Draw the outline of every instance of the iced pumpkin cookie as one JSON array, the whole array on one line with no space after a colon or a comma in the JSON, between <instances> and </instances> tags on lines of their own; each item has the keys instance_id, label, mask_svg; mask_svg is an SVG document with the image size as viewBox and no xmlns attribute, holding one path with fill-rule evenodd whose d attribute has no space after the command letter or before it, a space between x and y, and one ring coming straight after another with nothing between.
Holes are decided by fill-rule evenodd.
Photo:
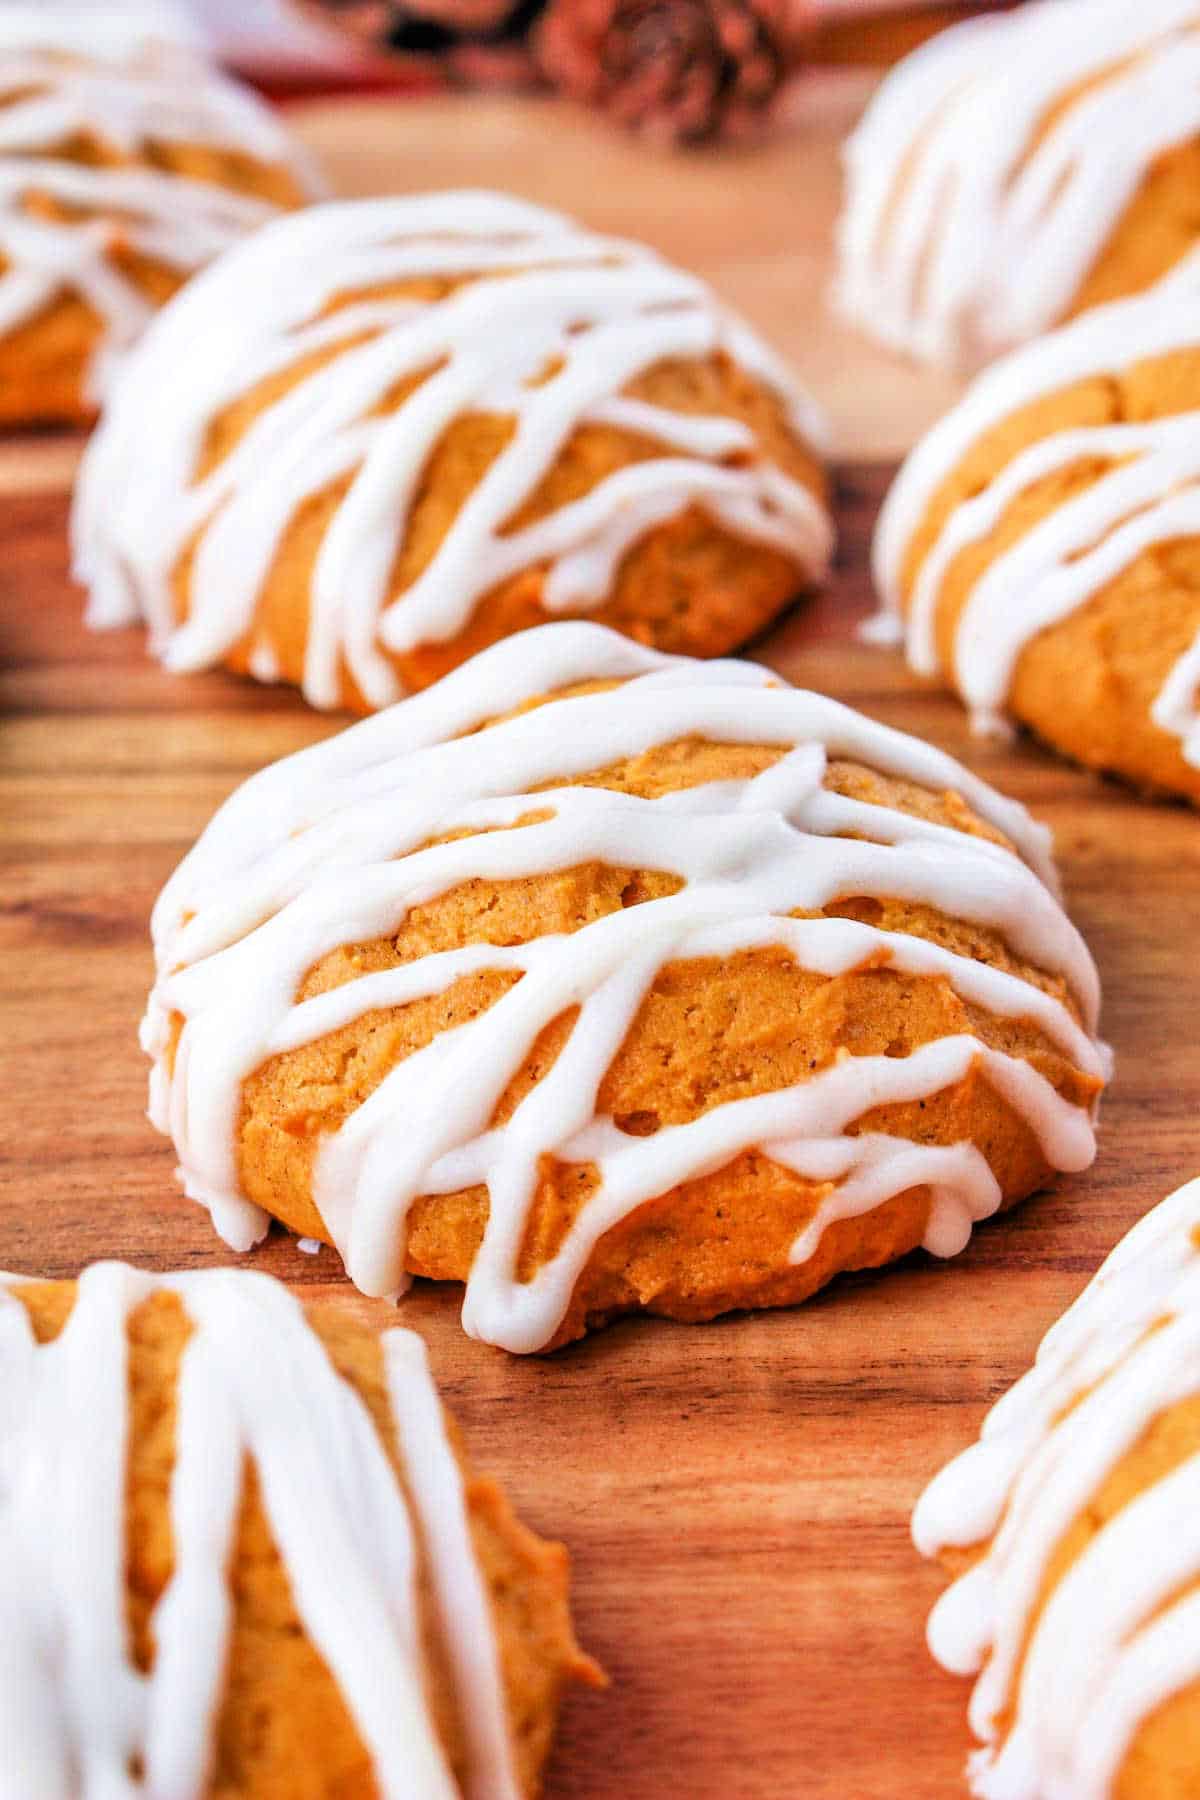
<instances>
[{"instance_id":1,"label":"iced pumpkin cookie","mask_svg":"<svg viewBox=\"0 0 1200 1800\"><path fill-rule=\"evenodd\" d=\"M328 205L280 222L221 262L165 312L127 372L85 463L75 513L76 571L92 591L88 618L98 625L147 618L153 648L172 671L220 664L299 684L313 705L371 710L428 684L489 643L560 614L588 614L659 648L711 655L743 643L824 572L831 540L812 408L768 350L697 281L638 246L594 235L562 217L497 194L449 193Z\"/></svg>"},{"instance_id":2,"label":"iced pumpkin cookie","mask_svg":"<svg viewBox=\"0 0 1200 1800\"><path fill-rule=\"evenodd\" d=\"M1098 310L992 367L914 451L891 489L874 545L877 581L914 670L948 675L983 728L1010 717L1082 764L1121 774L1145 788L1200 798L1200 322L1189 297L1161 295Z\"/></svg>"},{"instance_id":3,"label":"iced pumpkin cookie","mask_svg":"<svg viewBox=\"0 0 1200 1800\"><path fill-rule=\"evenodd\" d=\"M885 79L845 151L846 197L840 228L837 297L842 310L871 335L920 358L975 363L1095 305L1144 291L1166 278L1187 280L1200 293L1200 4L1185 0L1042 0L1010 15L969 21L935 37Z\"/></svg>"},{"instance_id":4,"label":"iced pumpkin cookie","mask_svg":"<svg viewBox=\"0 0 1200 1800\"><path fill-rule=\"evenodd\" d=\"M376 1335L330 1305L308 1308L268 1277L224 1270L158 1278L109 1262L68 1283L0 1281L0 1735L12 1794L71 1800L82 1794L365 1800L417 1795L423 1800L515 1800L536 1794L562 1687L570 1677L600 1678L574 1643L568 1610L566 1552L526 1531L495 1484L472 1474L430 1379L421 1339L402 1329Z\"/></svg>"},{"instance_id":5,"label":"iced pumpkin cookie","mask_svg":"<svg viewBox=\"0 0 1200 1800\"><path fill-rule=\"evenodd\" d=\"M0 9L0 424L91 418L117 358L139 337L153 313L197 268L282 209L298 205L313 192L313 178L275 117L252 95L212 69L188 45L171 40L144 9L54 5L8 4Z\"/></svg>"},{"instance_id":6,"label":"iced pumpkin cookie","mask_svg":"<svg viewBox=\"0 0 1200 1800\"><path fill-rule=\"evenodd\" d=\"M957 1578L932 1613L928 1640L937 1659L956 1674L980 1673L969 1710L973 1730L984 1746L970 1760L970 1789L986 1800L1184 1800L1200 1790L1200 1191L1193 1181L1147 1215L1120 1244L1082 1295L1044 1339L1033 1367L987 1415L980 1440L939 1475L917 1505L913 1535L924 1554L940 1556Z\"/></svg>"},{"instance_id":7,"label":"iced pumpkin cookie","mask_svg":"<svg viewBox=\"0 0 1200 1800\"><path fill-rule=\"evenodd\" d=\"M879 1265L922 1245L943 1256L963 1248L973 1223L1093 1159L1092 1105L1102 1085L1095 967L1053 894L1045 834L1026 815L941 753L749 665L662 658L594 625L561 623L496 646L428 692L257 775L228 801L162 893L153 917L158 977L144 1025L154 1122L174 1139L186 1192L208 1205L228 1242L248 1249L273 1219L336 1244L355 1283L373 1295L396 1293L411 1274L466 1282L464 1325L471 1334L521 1353L556 1346L621 1313L643 1308L686 1320L804 1299L842 1269Z\"/></svg>"}]
</instances>

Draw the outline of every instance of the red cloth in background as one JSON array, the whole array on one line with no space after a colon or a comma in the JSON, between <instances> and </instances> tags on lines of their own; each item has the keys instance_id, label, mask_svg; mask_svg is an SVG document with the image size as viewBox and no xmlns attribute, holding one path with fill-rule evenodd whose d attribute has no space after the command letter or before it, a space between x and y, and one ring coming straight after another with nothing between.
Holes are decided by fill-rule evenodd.
<instances>
[{"instance_id":1,"label":"red cloth in background","mask_svg":"<svg viewBox=\"0 0 1200 1800\"><path fill-rule=\"evenodd\" d=\"M423 48L378 49L368 41L373 25L380 40L386 35L389 14L430 22L432 36L454 18L456 6L469 30L477 0L333 0L323 7L320 0L173 0L199 31L212 53L275 99L309 94L366 91L424 94L446 85L507 85L533 73L492 43L458 45L450 62ZM837 61L853 55L855 19L871 20L877 33L881 16L895 15L899 32L903 16L934 12L951 17L995 8L1018 0L803 0L806 15L816 12ZM171 0L141 0L156 10ZM876 60L872 46L866 60Z\"/></svg>"}]
</instances>

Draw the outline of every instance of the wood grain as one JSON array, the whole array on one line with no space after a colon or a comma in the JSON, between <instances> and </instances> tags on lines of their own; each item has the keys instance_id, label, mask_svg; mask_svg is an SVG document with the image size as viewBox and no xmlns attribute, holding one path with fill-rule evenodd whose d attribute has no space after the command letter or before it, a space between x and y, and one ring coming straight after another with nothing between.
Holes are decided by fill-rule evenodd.
<instances>
[{"instance_id":1,"label":"wood grain","mask_svg":"<svg viewBox=\"0 0 1200 1800\"><path fill-rule=\"evenodd\" d=\"M1071 910L1097 955L1106 988L1105 1028L1119 1057L1095 1169L979 1231L965 1255L944 1266L921 1256L878 1276L847 1279L808 1307L694 1328L631 1321L553 1359L511 1359L461 1336L456 1289L419 1286L400 1313L428 1335L433 1363L483 1465L505 1480L529 1520L573 1549L580 1635L613 1676L611 1692L570 1702L549 1786L550 1800L951 1800L962 1793L966 1689L935 1671L923 1647L923 1617L940 1584L908 1546L907 1515L921 1483L973 1435L985 1407L1026 1365L1041 1334L1132 1220L1200 1165L1200 980L1196 952L1200 825L1185 809L1149 806L1022 743L974 743L955 701L914 681L893 655L858 644L852 628L870 606L865 547L887 471L862 463L841 470L841 563L827 594L794 614L757 652L783 672L941 744L1030 805L1055 828ZM227 1261L204 1216L174 1190L171 1151L143 1119L145 1072L135 1032L151 971L146 918L161 883L224 796L257 767L336 728L297 698L219 674L173 680L147 661L140 632L88 636L66 571L64 490L75 446L38 437L0 445L0 702L6 718L0 750L0 1005L0 1267L64 1275L105 1254L164 1268ZM337 170L346 187L501 178L558 201L630 231L647 231L702 267L722 250L709 205L721 200L734 249L722 266L728 291L751 300L800 362L827 331L812 296L792 318L787 297L806 290L816 262L780 248L786 157L803 173L804 147L771 152L775 201L759 193L753 163L654 164L552 112L535 147L529 114L484 106L475 144L461 144L461 113L440 103L396 114L319 115L311 134L343 143ZM908 373L891 388L870 359L829 368L811 351L820 386L851 440L880 395L878 451L915 430L931 391ZM349 1296L331 1252L307 1259L283 1236L268 1241L255 1264L382 1321L388 1309ZM829 217L830 197L812 173L794 182L795 217ZM828 137L813 140L820 183L831 173ZM623 202L589 168L623 172ZM747 184L741 222L732 195Z\"/></svg>"},{"instance_id":2,"label":"wood grain","mask_svg":"<svg viewBox=\"0 0 1200 1800\"><path fill-rule=\"evenodd\" d=\"M505 1479L529 1518L573 1548L582 1636L613 1675L612 1692L570 1705L549 1791L554 1800L681 1794L705 1800L957 1795L965 1695L928 1663L922 1618L938 1585L907 1544L907 1512L923 1480L973 1432L985 1406L1026 1363L1041 1333L1128 1224L1200 1163L1200 1068L1194 935L1200 839L1194 814L1142 804L1022 743L1008 748L971 742L956 704L917 685L891 655L856 644L851 628L869 607L863 552L884 477L865 466L843 473L843 567L822 600L795 613L760 652L784 672L942 744L1033 806L1056 829L1072 910L1101 962L1118 1065L1095 1170L988 1227L952 1265L917 1257L890 1273L844 1281L808 1308L691 1328L632 1321L554 1359L513 1360L461 1337L456 1290L420 1287L401 1312L428 1335L434 1364L483 1464ZM226 1260L203 1215L174 1191L171 1151L142 1118L145 1073L134 1032L150 974L145 922L158 887L222 798L253 769L335 728L292 696L216 674L175 681L146 662L140 632L86 635L65 569L63 496L7 498L0 604L6 631L0 819L3 1042L0 1120L4 1181L0 1266L64 1275L105 1254L166 1268ZM348 1298L331 1252L309 1259L280 1235L257 1256L256 1265L382 1318L386 1309Z\"/></svg>"}]
</instances>

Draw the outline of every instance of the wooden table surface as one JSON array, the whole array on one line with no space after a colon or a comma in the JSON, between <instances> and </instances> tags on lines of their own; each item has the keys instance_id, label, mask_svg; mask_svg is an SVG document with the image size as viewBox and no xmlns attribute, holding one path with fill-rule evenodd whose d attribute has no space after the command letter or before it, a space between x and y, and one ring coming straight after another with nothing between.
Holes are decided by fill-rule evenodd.
<instances>
[{"instance_id":1,"label":"wooden table surface","mask_svg":"<svg viewBox=\"0 0 1200 1800\"><path fill-rule=\"evenodd\" d=\"M1025 801L1055 829L1071 909L1100 962L1117 1065L1095 1169L980 1230L965 1255L944 1265L918 1255L892 1271L844 1280L807 1307L694 1327L627 1321L552 1359L513 1359L461 1336L458 1290L420 1284L400 1313L428 1335L433 1363L481 1465L500 1476L531 1523L571 1545L580 1638L610 1671L611 1690L569 1701L547 1790L551 1800L899 1800L962 1795L966 1687L938 1673L923 1648L923 1618L941 1583L908 1546L908 1511L922 1483L974 1434L986 1405L1025 1367L1042 1333L1128 1225L1200 1166L1200 987L1195 940L1200 884L1200 820L1183 809L1147 805L1024 744L974 743L955 702L909 678L894 655L858 644L853 628L870 606L865 549L891 456L948 397L948 382L919 376L838 332L820 308L834 198L834 136L856 100L853 86L815 93L808 128L771 149L680 162L646 156L554 106L448 102L310 108L296 118L346 191L491 181L571 207L596 223L647 236L704 271L772 333L828 406L842 447L840 567L827 594L791 616L758 653L787 674L934 740ZM0 1267L64 1275L105 1254L166 1268L227 1261L204 1216L176 1193L170 1148L143 1119L145 1072L135 1033L151 970L146 918L161 883L226 793L259 766L337 727L296 698L219 674L173 680L146 659L139 632L87 635L67 572L65 528L73 442L39 436L0 444L0 523L2 960ZM386 1308L350 1297L331 1251L309 1259L280 1234L255 1264L384 1321Z\"/></svg>"}]
</instances>

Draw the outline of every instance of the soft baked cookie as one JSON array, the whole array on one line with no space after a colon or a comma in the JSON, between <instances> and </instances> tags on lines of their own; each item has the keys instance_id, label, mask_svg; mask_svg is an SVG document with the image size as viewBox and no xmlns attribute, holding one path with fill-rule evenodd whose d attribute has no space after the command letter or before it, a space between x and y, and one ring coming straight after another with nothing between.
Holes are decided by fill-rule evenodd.
<instances>
[{"instance_id":1,"label":"soft baked cookie","mask_svg":"<svg viewBox=\"0 0 1200 1800\"><path fill-rule=\"evenodd\" d=\"M979 1673L970 1708L971 1727L984 1746L970 1760L970 1786L985 1800L1183 1800L1200 1790L1200 1226L1200 1182L1193 1181L1147 1215L1118 1246L1087 1289L1044 1339L1033 1368L995 1406L984 1423L980 1442L948 1466L924 1493L914 1516L914 1538L925 1555L940 1556L957 1578L930 1616L929 1641L935 1657L954 1673Z\"/></svg>"},{"instance_id":2,"label":"soft baked cookie","mask_svg":"<svg viewBox=\"0 0 1200 1800\"><path fill-rule=\"evenodd\" d=\"M1164 278L1185 279L1200 294L1200 3L1188 0L1042 0L1008 15L969 21L933 38L886 78L845 149L846 198L839 230L838 305L871 335L920 358L975 363L1095 305L1144 291Z\"/></svg>"},{"instance_id":3,"label":"soft baked cookie","mask_svg":"<svg viewBox=\"0 0 1200 1800\"><path fill-rule=\"evenodd\" d=\"M279 122L252 94L218 73L142 8L8 4L0 8L0 424L50 420L81 421L92 417L116 359L140 335L153 313L195 269L282 209L299 205L315 191L314 177Z\"/></svg>"},{"instance_id":4,"label":"soft baked cookie","mask_svg":"<svg viewBox=\"0 0 1200 1800\"><path fill-rule=\"evenodd\" d=\"M902 620L910 664L922 674L946 673L984 728L1008 716L1059 750L1089 766L1122 774L1139 785L1200 800L1200 322L1195 301L1180 292L1104 307L994 365L912 453L888 496L875 539L875 575L897 628Z\"/></svg>"},{"instance_id":5,"label":"soft baked cookie","mask_svg":"<svg viewBox=\"0 0 1200 1800\"><path fill-rule=\"evenodd\" d=\"M424 686L491 642L561 614L587 614L664 649L716 655L747 640L825 570L831 539L812 408L765 346L698 282L641 247L592 234L561 216L494 193L447 193L331 204L280 222L223 260L161 316L114 397L83 469L75 514L76 572L91 587L90 622L107 625L147 617L154 651L176 672L223 662L261 677L299 683L314 706L371 709Z\"/></svg>"},{"instance_id":6,"label":"soft baked cookie","mask_svg":"<svg viewBox=\"0 0 1200 1800\"><path fill-rule=\"evenodd\" d=\"M1104 1080L1094 964L1052 893L1046 833L942 753L748 664L665 659L591 624L558 624L496 646L428 692L261 773L231 797L163 891L153 918L158 975L142 1034L152 1059L151 1119L174 1139L184 1185L234 1247L247 1250L273 1218L337 1246L355 1283L373 1295L397 1292L410 1274L467 1282L463 1321L469 1333L518 1352L557 1346L620 1313L642 1308L687 1320L803 1299L842 1269L879 1265L922 1244L941 1256L961 1250L975 1222L1093 1159L1092 1106Z\"/></svg>"},{"instance_id":7,"label":"soft baked cookie","mask_svg":"<svg viewBox=\"0 0 1200 1800\"><path fill-rule=\"evenodd\" d=\"M109 1262L89 1268L77 1283L0 1282L0 1730L5 1772L31 1800L74 1800L80 1793L302 1800L420 1795L422 1800L516 1800L537 1792L561 1691L568 1678L601 1679L575 1644L567 1606L567 1553L525 1529L494 1482L473 1475L437 1399L420 1338L400 1329L377 1335L331 1305L306 1307L268 1277L224 1270L156 1277Z\"/></svg>"}]
</instances>

